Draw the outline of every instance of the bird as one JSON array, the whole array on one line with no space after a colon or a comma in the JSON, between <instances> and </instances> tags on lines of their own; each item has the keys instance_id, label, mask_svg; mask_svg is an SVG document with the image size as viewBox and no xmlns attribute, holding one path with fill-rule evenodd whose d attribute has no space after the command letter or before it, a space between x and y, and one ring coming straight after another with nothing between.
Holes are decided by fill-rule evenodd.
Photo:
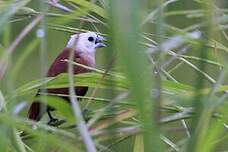
<instances>
[{"instance_id":1,"label":"bird","mask_svg":"<svg viewBox=\"0 0 228 152\"><path fill-rule=\"evenodd\" d=\"M48 70L47 75L47 77L55 77L62 73L67 73L68 71L68 64L67 62L63 62L63 60L68 59L69 59L71 51L74 51L73 61L77 63L85 65L91 67L95 67L95 57L96 49L99 48L105 47L104 41L107 40L102 36L101 36L94 32L88 32L76 34L71 35L71 36L66 46L63 50L56 58L53 62ZM55 124L58 120L51 115L51 111L55 110L51 107L47 105L47 107L43 108L45 105L39 101L35 100L31 104L28 111L28 116L27 114L28 119L35 121L39 121L46 111L49 117L49 121L48 124L50 125ZM65 99L64 100L69 103L70 103L69 93L69 88L56 88L54 89L47 89L46 92L52 94L60 94L65 96L58 97ZM88 87L83 86L83 87L78 86L74 88L74 89L77 96L83 96L87 93ZM78 75L76 74L91 72L91 71L87 69L80 66L75 66L74 64L73 71L74 75ZM40 96L43 89L39 89L36 95L36 96ZM43 111L42 108L47 110Z\"/></svg>"}]
</instances>

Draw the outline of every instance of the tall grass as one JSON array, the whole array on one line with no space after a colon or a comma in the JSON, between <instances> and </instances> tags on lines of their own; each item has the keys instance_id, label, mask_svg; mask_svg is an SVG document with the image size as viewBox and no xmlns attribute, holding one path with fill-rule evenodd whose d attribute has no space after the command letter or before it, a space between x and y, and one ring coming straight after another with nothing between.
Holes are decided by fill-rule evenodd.
<instances>
[{"instance_id":1,"label":"tall grass","mask_svg":"<svg viewBox=\"0 0 228 152\"><path fill-rule=\"evenodd\" d=\"M210 0L194 1L169 0L165 1L115 0L90 0L34 1L24 0L18 1L11 0L7 1L0 1L0 111L0 139L0 151L6 152L11 151L25 152L32 151L130 151L138 152L149 151L205 151L224 151L228 150L227 141L227 92L228 88L227 81L227 56L228 51L227 44L228 39L227 32L227 2L222 0L214 2ZM107 37L107 48L97 51L97 68L93 68L66 60L71 68L75 65L90 69L94 72L73 76L70 69L69 74L62 74L53 78L46 78L45 74L50 64L57 55L65 46L70 34L93 31ZM37 98L50 105L56 109L55 116L67 122L55 127L46 125L48 120L46 114L40 122L34 122L25 118L30 103ZM72 102L71 106L58 97L54 97L44 92L42 97L34 97L39 88L59 88L61 87L71 87L70 97ZM72 87L81 85L89 86L90 90L82 100L77 100ZM84 109L90 109L86 112L80 112ZM86 124L84 118L89 118Z\"/></svg>"}]
</instances>

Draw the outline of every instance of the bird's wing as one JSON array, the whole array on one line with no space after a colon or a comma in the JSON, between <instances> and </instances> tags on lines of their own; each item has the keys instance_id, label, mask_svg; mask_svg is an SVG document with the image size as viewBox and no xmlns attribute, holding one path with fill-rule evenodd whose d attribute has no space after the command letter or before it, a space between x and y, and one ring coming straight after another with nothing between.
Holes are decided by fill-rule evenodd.
<instances>
[{"instance_id":1,"label":"bird's wing","mask_svg":"<svg viewBox=\"0 0 228 152\"><path fill-rule=\"evenodd\" d=\"M62 60L69 59L70 53L70 51L74 51L74 62L85 65L90 66L94 66L91 62L88 56L83 55L74 50L73 50L69 48L65 48L63 52L58 55L58 56L54 61L48 71L47 76L49 77L53 77L58 75L62 73L67 73L68 71L68 63ZM74 66L74 74L85 73L91 71L87 69L79 66Z\"/></svg>"}]
</instances>

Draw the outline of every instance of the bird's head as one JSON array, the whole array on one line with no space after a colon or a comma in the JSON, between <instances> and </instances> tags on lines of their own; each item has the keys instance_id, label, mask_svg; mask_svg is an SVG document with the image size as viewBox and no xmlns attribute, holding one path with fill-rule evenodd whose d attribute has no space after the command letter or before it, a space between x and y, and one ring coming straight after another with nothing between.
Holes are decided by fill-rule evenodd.
<instances>
[{"instance_id":1,"label":"bird's head","mask_svg":"<svg viewBox=\"0 0 228 152\"><path fill-rule=\"evenodd\" d=\"M101 48L107 46L103 43L105 40L105 38L96 34L95 32L87 32L85 33L75 34L71 36L70 40L68 41L67 48L71 48L75 49L80 52L95 53L96 49L97 48Z\"/></svg>"}]
</instances>

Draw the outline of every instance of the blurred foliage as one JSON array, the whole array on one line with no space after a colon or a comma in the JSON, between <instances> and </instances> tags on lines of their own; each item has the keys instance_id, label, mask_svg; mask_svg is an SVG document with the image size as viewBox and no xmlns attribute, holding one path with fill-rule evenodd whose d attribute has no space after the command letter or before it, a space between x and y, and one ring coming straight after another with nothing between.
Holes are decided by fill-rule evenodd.
<instances>
[{"instance_id":1,"label":"blurred foliage","mask_svg":"<svg viewBox=\"0 0 228 152\"><path fill-rule=\"evenodd\" d=\"M128 152L159 151L187 151L191 152L228 151L228 140L227 109L228 71L227 67L228 47L227 25L228 21L228 2L224 0L213 1L209 0L77 0L42 0L38 1L24 0L0 0L0 122L0 151L6 152L11 151L25 152L30 151L56 151L60 152L87 151L77 128L72 107L61 99L44 93L41 97L34 97L39 88L50 88L69 87L68 74L62 74L53 78L45 78L45 72L55 58L63 49L66 45L67 41L72 34L89 31L94 31L107 38L107 47L96 51L96 68L91 68L93 72L74 76L75 86L89 86L90 90L79 102L82 109L90 109L83 112L84 118L90 118L86 124L98 151L124 151ZM47 125L47 115L39 122L32 122L26 118L29 104L36 99L48 104L56 109L53 115L67 121L56 127Z\"/></svg>"}]
</instances>

